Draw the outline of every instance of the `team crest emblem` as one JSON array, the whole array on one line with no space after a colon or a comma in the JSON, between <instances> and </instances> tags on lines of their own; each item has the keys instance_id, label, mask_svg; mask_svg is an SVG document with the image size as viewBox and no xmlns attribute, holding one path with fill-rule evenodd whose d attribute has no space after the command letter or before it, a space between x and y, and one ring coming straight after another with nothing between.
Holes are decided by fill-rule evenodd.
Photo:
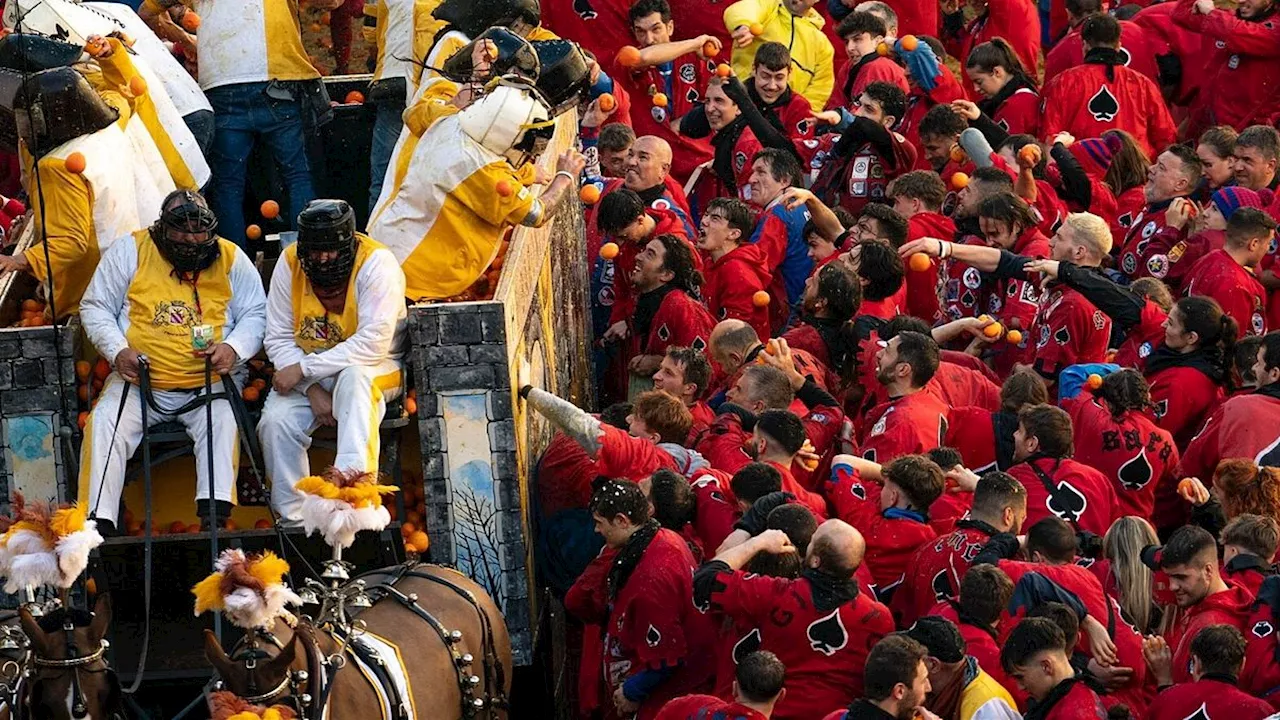
<instances>
[{"instance_id":1,"label":"team crest emblem","mask_svg":"<svg viewBox=\"0 0 1280 720\"><path fill-rule=\"evenodd\" d=\"M1042 325L1040 329L1037 347L1042 347L1048 343L1050 336L1050 331L1047 325Z\"/></svg>"},{"instance_id":2,"label":"team crest emblem","mask_svg":"<svg viewBox=\"0 0 1280 720\"><path fill-rule=\"evenodd\" d=\"M655 122L660 123L665 122L667 114L665 108L656 106L651 108L651 115Z\"/></svg>"},{"instance_id":3,"label":"team crest emblem","mask_svg":"<svg viewBox=\"0 0 1280 720\"><path fill-rule=\"evenodd\" d=\"M1155 233L1157 229L1157 224L1153 219L1145 225L1142 230L1142 236L1144 240L1149 240Z\"/></svg>"},{"instance_id":4,"label":"team crest emblem","mask_svg":"<svg viewBox=\"0 0 1280 720\"><path fill-rule=\"evenodd\" d=\"M1147 270L1152 276L1158 279L1163 279L1167 273L1168 269L1168 259L1165 255L1157 254L1148 259L1147 264Z\"/></svg>"},{"instance_id":5,"label":"team crest emblem","mask_svg":"<svg viewBox=\"0 0 1280 720\"><path fill-rule=\"evenodd\" d=\"M670 333L669 329L665 323L657 329L657 337L664 342L670 339Z\"/></svg>"},{"instance_id":6,"label":"team crest emblem","mask_svg":"<svg viewBox=\"0 0 1280 720\"><path fill-rule=\"evenodd\" d=\"M1261 335L1264 333L1265 325L1264 320L1261 313L1256 312L1252 314L1251 323L1253 334L1257 335Z\"/></svg>"},{"instance_id":7,"label":"team crest emblem","mask_svg":"<svg viewBox=\"0 0 1280 720\"><path fill-rule=\"evenodd\" d=\"M679 74L681 80L686 83L693 83L696 79L696 69L692 63L686 63L680 67Z\"/></svg>"},{"instance_id":8,"label":"team crest emblem","mask_svg":"<svg viewBox=\"0 0 1280 720\"><path fill-rule=\"evenodd\" d=\"M1163 418L1168 412L1168 399L1163 399L1155 403L1154 412L1157 419Z\"/></svg>"},{"instance_id":9,"label":"team crest emblem","mask_svg":"<svg viewBox=\"0 0 1280 720\"><path fill-rule=\"evenodd\" d=\"M1071 338L1068 328L1064 325L1054 332L1053 337L1056 342L1060 345L1065 345L1070 342Z\"/></svg>"},{"instance_id":10,"label":"team crest emblem","mask_svg":"<svg viewBox=\"0 0 1280 720\"><path fill-rule=\"evenodd\" d=\"M1239 55L1232 55L1229 59L1228 63L1228 67L1233 70L1238 68L1240 60Z\"/></svg>"},{"instance_id":11,"label":"team crest emblem","mask_svg":"<svg viewBox=\"0 0 1280 720\"><path fill-rule=\"evenodd\" d=\"M1139 346L1138 350L1138 354L1140 358L1146 358L1151 354L1152 350L1152 346L1150 342L1144 342Z\"/></svg>"},{"instance_id":12,"label":"team crest emblem","mask_svg":"<svg viewBox=\"0 0 1280 720\"><path fill-rule=\"evenodd\" d=\"M971 289L977 289L981 284L981 276L979 272L976 268L970 267L971 268L966 268L962 276L963 285Z\"/></svg>"},{"instance_id":13,"label":"team crest emblem","mask_svg":"<svg viewBox=\"0 0 1280 720\"><path fill-rule=\"evenodd\" d=\"M327 347L331 347L341 342L345 339L340 328L324 317L305 317L298 331L298 338Z\"/></svg>"},{"instance_id":14,"label":"team crest emblem","mask_svg":"<svg viewBox=\"0 0 1280 720\"><path fill-rule=\"evenodd\" d=\"M191 306L182 301L163 301L156 306L152 324L157 327L169 326L190 327L195 326L195 314Z\"/></svg>"},{"instance_id":15,"label":"team crest emblem","mask_svg":"<svg viewBox=\"0 0 1280 720\"><path fill-rule=\"evenodd\" d=\"M1207 712L1207 702L1202 702L1201 706L1192 714L1183 719L1185 720L1212 720ZM1189 668L1188 672L1190 672L1190 660L1188 663Z\"/></svg>"},{"instance_id":16,"label":"team crest emblem","mask_svg":"<svg viewBox=\"0 0 1280 720\"><path fill-rule=\"evenodd\" d=\"M886 411L886 414L880 417L874 425L871 431L870 435L877 435L881 434L885 431L886 427L888 413Z\"/></svg>"},{"instance_id":17,"label":"team crest emblem","mask_svg":"<svg viewBox=\"0 0 1280 720\"><path fill-rule=\"evenodd\" d=\"M697 102L699 98L699 94L695 88L689 88L686 94L686 100L692 104Z\"/></svg>"},{"instance_id":18,"label":"team crest emblem","mask_svg":"<svg viewBox=\"0 0 1280 720\"><path fill-rule=\"evenodd\" d=\"M1122 269L1126 274L1131 275L1136 272L1137 266L1137 259L1133 254L1125 253L1122 259Z\"/></svg>"},{"instance_id":19,"label":"team crest emblem","mask_svg":"<svg viewBox=\"0 0 1280 720\"><path fill-rule=\"evenodd\" d=\"M931 587L934 591L935 601L941 601L950 598L954 596L947 570L944 569L937 572L931 582Z\"/></svg>"},{"instance_id":20,"label":"team crest emblem","mask_svg":"<svg viewBox=\"0 0 1280 720\"><path fill-rule=\"evenodd\" d=\"M744 168L747 158L744 152L735 152L733 159L734 169L739 171Z\"/></svg>"},{"instance_id":21,"label":"team crest emblem","mask_svg":"<svg viewBox=\"0 0 1280 720\"><path fill-rule=\"evenodd\" d=\"M1154 474L1154 470L1146 456L1146 450L1143 446L1135 456L1121 465L1117 472L1117 477L1125 489L1135 491L1140 490L1150 482Z\"/></svg>"},{"instance_id":22,"label":"team crest emblem","mask_svg":"<svg viewBox=\"0 0 1280 720\"><path fill-rule=\"evenodd\" d=\"M1034 305L1038 303L1038 294L1036 289L1032 283L1028 282L1023 282L1020 295L1020 300L1029 304Z\"/></svg>"},{"instance_id":23,"label":"team crest emblem","mask_svg":"<svg viewBox=\"0 0 1280 720\"><path fill-rule=\"evenodd\" d=\"M850 488L850 494L856 497L860 500L866 500L866 491L864 486L859 483L853 483Z\"/></svg>"},{"instance_id":24,"label":"team crest emblem","mask_svg":"<svg viewBox=\"0 0 1280 720\"><path fill-rule=\"evenodd\" d=\"M1185 252L1186 248L1186 241L1180 241L1168 251L1167 257L1169 264L1177 263L1181 258Z\"/></svg>"},{"instance_id":25,"label":"team crest emblem","mask_svg":"<svg viewBox=\"0 0 1280 720\"><path fill-rule=\"evenodd\" d=\"M1093 323L1096 330L1102 330L1105 328L1107 320L1103 313L1099 310L1095 310L1093 316Z\"/></svg>"},{"instance_id":26,"label":"team crest emblem","mask_svg":"<svg viewBox=\"0 0 1280 720\"><path fill-rule=\"evenodd\" d=\"M988 312L993 313L999 313L1003 306L1003 299L997 295L990 296L988 305L989 307Z\"/></svg>"}]
</instances>

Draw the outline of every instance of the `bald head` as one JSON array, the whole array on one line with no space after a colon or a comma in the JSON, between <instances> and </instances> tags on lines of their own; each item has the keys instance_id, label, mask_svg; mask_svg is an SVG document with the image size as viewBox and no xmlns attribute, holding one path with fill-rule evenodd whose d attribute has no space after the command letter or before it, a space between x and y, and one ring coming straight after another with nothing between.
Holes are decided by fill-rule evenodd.
<instances>
[{"instance_id":1,"label":"bald head","mask_svg":"<svg viewBox=\"0 0 1280 720\"><path fill-rule=\"evenodd\" d=\"M727 374L737 370L745 361L747 354L761 342L753 327L741 320L735 319L727 319L719 323L714 327L709 339L709 347L712 358L718 363Z\"/></svg>"},{"instance_id":2,"label":"bald head","mask_svg":"<svg viewBox=\"0 0 1280 720\"><path fill-rule=\"evenodd\" d=\"M633 191L640 192L663 184L670 170L672 159L672 151L670 145L664 139L649 135L637 138L630 149L625 168L624 185Z\"/></svg>"},{"instance_id":3,"label":"bald head","mask_svg":"<svg viewBox=\"0 0 1280 720\"><path fill-rule=\"evenodd\" d=\"M841 520L829 519L822 523L813 534L806 556L805 563L807 567L814 568L839 579L850 579L862 563L866 549L865 540L858 530Z\"/></svg>"}]
</instances>

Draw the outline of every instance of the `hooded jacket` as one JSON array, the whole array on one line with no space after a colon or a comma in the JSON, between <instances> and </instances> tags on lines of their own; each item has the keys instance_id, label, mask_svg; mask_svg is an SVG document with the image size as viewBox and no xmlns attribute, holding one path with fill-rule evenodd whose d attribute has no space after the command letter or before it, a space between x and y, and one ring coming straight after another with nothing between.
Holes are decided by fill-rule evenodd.
<instances>
[{"instance_id":1,"label":"hooded jacket","mask_svg":"<svg viewBox=\"0 0 1280 720\"><path fill-rule=\"evenodd\" d=\"M739 319L750 324L760 338L771 337L769 305L756 306L753 301L754 294L765 289L772 295L781 287L782 295L785 299L785 285L774 281L764 248L760 244L744 243L708 265L704 270L703 298L712 317L717 322L727 319Z\"/></svg>"},{"instance_id":2,"label":"hooded jacket","mask_svg":"<svg viewBox=\"0 0 1280 720\"><path fill-rule=\"evenodd\" d=\"M741 78L751 77L753 70L752 63L758 49L764 42L778 42L788 47L791 58L790 88L807 98L815 112L825 107L834 87L834 47L823 31L826 22L817 11L811 8L801 17L794 16L780 0L739 0L724 10L724 24L730 34L738 26L760 24L764 30L745 48L733 47L731 63L734 73Z\"/></svg>"}]
</instances>

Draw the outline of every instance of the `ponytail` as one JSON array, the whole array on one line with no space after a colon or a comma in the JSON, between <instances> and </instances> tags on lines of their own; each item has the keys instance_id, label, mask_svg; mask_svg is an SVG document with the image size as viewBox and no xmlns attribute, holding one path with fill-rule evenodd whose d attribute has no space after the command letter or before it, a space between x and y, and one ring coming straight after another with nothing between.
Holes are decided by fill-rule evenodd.
<instances>
[{"instance_id":1,"label":"ponytail","mask_svg":"<svg viewBox=\"0 0 1280 720\"><path fill-rule=\"evenodd\" d=\"M1005 39L996 37L973 48L966 60L966 68L978 70L987 73L992 73L996 67L1002 67L1012 77L1020 78L1025 85L1034 89L1037 87L1034 77L1029 74L1016 53Z\"/></svg>"},{"instance_id":2,"label":"ponytail","mask_svg":"<svg viewBox=\"0 0 1280 720\"><path fill-rule=\"evenodd\" d=\"M1137 370L1125 369L1110 374L1104 379L1099 390L1099 395L1106 403L1110 409L1113 419L1120 421L1126 412L1133 411L1144 411L1153 406L1147 382Z\"/></svg>"},{"instance_id":3,"label":"ponytail","mask_svg":"<svg viewBox=\"0 0 1280 720\"><path fill-rule=\"evenodd\" d=\"M1229 390L1233 384L1230 365L1234 356L1235 343L1240 333L1235 319L1223 312L1219 304L1213 299L1203 296L1192 296L1179 299L1175 305L1181 316L1183 326L1186 332L1196 332L1199 338L1198 349L1207 351L1216 367L1220 369L1224 378L1224 384Z\"/></svg>"}]
</instances>

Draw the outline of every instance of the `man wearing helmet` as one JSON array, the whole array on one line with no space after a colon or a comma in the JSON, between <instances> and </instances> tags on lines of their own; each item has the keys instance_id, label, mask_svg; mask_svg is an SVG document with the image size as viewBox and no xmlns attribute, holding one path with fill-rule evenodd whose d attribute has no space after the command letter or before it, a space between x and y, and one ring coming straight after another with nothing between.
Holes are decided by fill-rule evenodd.
<instances>
[{"instance_id":1,"label":"man wearing helmet","mask_svg":"<svg viewBox=\"0 0 1280 720\"><path fill-rule=\"evenodd\" d=\"M400 393L402 344L406 314L404 299L405 277L390 250L355 229L354 213L346 201L323 199L311 202L298 217L298 241L284 250L271 279L265 341L266 353L277 369L258 427L276 511L288 520L298 520L302 497L292 487L310 473L307 455L311 433L318 427L340 425L334 466L343 471L376 472L379 453L379 428L387 401Z\"/></svg>"},{"instance_id":2,"label":"man wearing helmet","mask_svg":"<svg viewBox=\"0 0 1280 720\"><path fill-rule=\"evenodd\" d=\"M519 79L503 78L495 82L485 96L458 113L440 118L424 133L403 173L397 173L395 184L384 184L383 197L371 214L369 234L385 243L400 263L408 280L407 297L415 301L444 299L460 295L482 276L496 255L504 231L514 224L538 227L546 223L558 202L575 189L585 160L572 149L558 158L556 175L537 198L521 181L517 171L542 153L555 129L546 105L533 88Z\"/></svg>"},{"instance_id":3,"label":"man wearing helmet","mask_svg":"<svg viewBox=\"0 0 1280 720\"><path fill-rule=\"evenodd\" d=\"M84 295L80 316L87 336L103 357L113 360L113 369L85 426L80 465L79 499L97 519L99 530L114 531L127 462L143 436L141 393L130 392L139 381L140 356L148 358L152 405L148 420L152 425L176 419L184 424L195 445L198 513L207 524L210 462L213 466L216 516L220 523L229 517L234 502L239 449L236 423L227 399L212 400L212 427L208 424L207 405L198 398L205 393L206 359L217 375L226 375L260 350L265 323L266 301L259 274L247 255L232 242L216 236L217 220L200 194L180 189L165 197L158 220L150 227L118 240L105 252ZM221 381L214 379L213 393L222 392Z\"/></svg>"}]
</instances>

